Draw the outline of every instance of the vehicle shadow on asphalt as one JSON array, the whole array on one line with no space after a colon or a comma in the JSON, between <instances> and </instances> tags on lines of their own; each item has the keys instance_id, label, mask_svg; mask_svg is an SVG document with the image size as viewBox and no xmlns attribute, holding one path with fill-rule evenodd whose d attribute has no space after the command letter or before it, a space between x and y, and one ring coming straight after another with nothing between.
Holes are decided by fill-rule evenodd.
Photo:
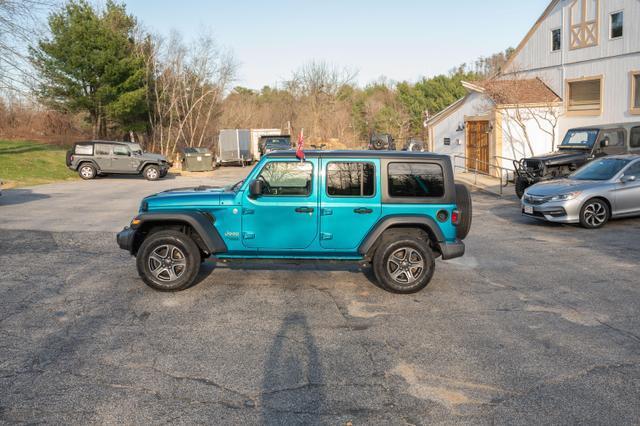
<instances>
[{"instance_id":1,"label":"vehicle shadow on asphalt","mask_svg":"<svg viewBox=\"0 0 640 426\"><path fill-rule=\"evenodd\" d=\"M0 206L15 205L27 203L44 199L50 198L48 194L35 193L30 189L10 189L4 190L0 198Z\"/></svg>"},{"instance_id":2,"label":"vehicle shadow on asphalt","mask_svg":"<svg viewBox=\"0 0 640 426\"><path fill-rule=\"evenodd\" d=\"M105 179L112 180L138 180L147 181L143 176L135 174L105 174L104 175L100 175L96 178L104 181ZM177 175L170 173L163 177L158 179L158 181L169 180L176 180Z\"/></svg>"},{"instance_id":3,"label":"vehicle shadow on asphalt","mask_svg":"<svg viewBox=\"0 0 640 426\"><path fill-rule=\"evenodd\" d=\"M325 408L327 404L324 391L323 372L318 349L305 314L300 312L292 312L285 317L268 352L264 368L260 406L261 408L262 424L280 424L287 423L286 415L290 413L297 416L301 413L309 415L304 423L317 421L317 417Z\"/></svg>"}]
</instances>

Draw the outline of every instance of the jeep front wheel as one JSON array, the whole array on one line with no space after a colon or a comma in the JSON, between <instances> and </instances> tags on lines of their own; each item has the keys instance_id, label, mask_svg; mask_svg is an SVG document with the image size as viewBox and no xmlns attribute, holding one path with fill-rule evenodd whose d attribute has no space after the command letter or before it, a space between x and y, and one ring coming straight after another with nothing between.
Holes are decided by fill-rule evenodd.
<instances>
[{"instance_id":1,"label":"jeep front wheel","mask_svg":"<svg viewBox=\"0 0 640 426\"><path fill-rule=\"evenodd\" d=\"M432 252L428 245L427 241L406 234L396 239L383 240L381 244L376 251L373 261L373 270L378 281L386 290L396 293L408 294L418 292L428 285L434 273L435 267L435 260Z\"/></svg>"},{"instance_id":2,"label":"jeep front wheel","mask_svg":"<svg viewBox=\"0 0 640 426\"><path fill-rule=\"evenodd\" d=\"M150 165L144 168L143 174L146 179L152 181L158 180L160 177L160 171L158 167L153 165Z\"/></svg>"},{"instance_id":3,"label":"jeep front wheel","mask_svg":"<svg viewBox=\"0 0 640 426\"><path fill-rule=\"evenodd\" d=\"M86 163L84 164L83 164L79 167L78 172L80 177L85 180L89 180L95 178L96 174L96 169L93 165Z\"/></svg>"},{"instance_id":4,"label":"jeep front wheel","mask_svg":"<svg viewBox=\"0 0 640 426\"><path fill-rule=\"evenodd\" d=\"M199 271L201 257L199 249L195 242L188 236L181 232L169 230L153 233L145 239L137 253L136 262L139 275L147 285L157 290L164 291L178 291L188 288L194 281Z\"/></svg>"}]
</instances>

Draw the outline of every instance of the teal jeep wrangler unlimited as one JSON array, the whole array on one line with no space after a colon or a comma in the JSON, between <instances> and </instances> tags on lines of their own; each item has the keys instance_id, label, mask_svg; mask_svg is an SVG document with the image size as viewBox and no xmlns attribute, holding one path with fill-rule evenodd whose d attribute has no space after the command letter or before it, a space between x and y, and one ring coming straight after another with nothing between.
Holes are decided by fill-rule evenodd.
<instances>
[{"instance_id":1,"label":"teal jeep wrangler unlimited","mask_svg":"<svg viewBox=\"0 0 640 426\"><path fill-rule=\"evenodd\" d=\"M204 186L165 191L143 199L138 214L126 228L117 235L118 246L136 256L139 275L152 288L163 291L183 290L193 284L203 260L212 256L218 259L283 259L347 261L372 264L375 277L386 290L399 293L412 293L424 289L434 274L435 258L450 259L463 256L465 248L463 241L471 226L472 207L470 195L465 186L455 184L450 157L424 153L369 151L306 151L304 161L297 160L294 151L279 151L264 156L244 180L226 188Z\"/></svg>"}]
</instances>

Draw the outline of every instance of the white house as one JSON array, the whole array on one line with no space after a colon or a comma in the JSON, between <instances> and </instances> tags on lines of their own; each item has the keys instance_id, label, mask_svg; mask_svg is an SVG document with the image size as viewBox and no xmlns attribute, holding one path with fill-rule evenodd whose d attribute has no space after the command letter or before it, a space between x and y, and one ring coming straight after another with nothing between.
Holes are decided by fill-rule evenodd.
<instances>
[{"instance_id":1,"label":"white house","mask_svg":"<svg viewBox=\"0 0 640 426\"><path fill-rule=\"evenodd\" d=\"M432 151L468 157L467 163L483 162L510 167L510 159L519 159L524 155L539 154L550 150L559 143L568 128L602 124L640 122L640 0L553 0L519 45L499 76L490 81L478 84L465 84L469 94L426 122ZM536 80L557 96L554 100L542 91ZM502 86L496 81L514 81L512 85ZM507 93L500 93L506 87Z\"/></svg>"}]
</instances>

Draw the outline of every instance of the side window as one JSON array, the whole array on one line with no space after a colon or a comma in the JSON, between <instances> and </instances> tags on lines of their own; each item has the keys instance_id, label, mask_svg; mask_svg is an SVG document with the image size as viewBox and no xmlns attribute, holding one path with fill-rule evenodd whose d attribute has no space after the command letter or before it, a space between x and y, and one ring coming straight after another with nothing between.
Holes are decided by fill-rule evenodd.
<instances>
[{"instance_id":1,"label":"side window","mask_svg":"<svg viewBox=\"0 0 640 426\"><path fill-rule=\"evenodd\" d=\"M631 129L630 142L630 147L633 148L640 148L640 126Z\"/></svg>"},{"instance_id":2,"label":"side window","mask_svg":"<svg viewBox=\"0 0 640 426\"><path fill-rule=\"evenodd\" d=\"M629 167L625 172L624 175L627 176L635 176L640 179L640 161L637 161Z\"/></svg>"},{"instance_id":3,"label":"side window","mask_svg":"<svg viewBox=\"0 0 640 426\"><path fill-rule=\"evenodd\" d=\"M128 156L130 153L129 149L125 146L120 145L117 145L113 146L113 154L115 155L124 156Z\"/></svg>"},{"instance_id":4,"label":"side window","mask_svg":"<svg viewBox=\"0 0 640 426\"><path fill-rule=\"evenodd\" d=\"M388 173L389 195L392 197L424 197L435 198L442 197L445 191L444 184L444 174L441 165L430 163L390 163L388 167Z\"/></svg>"},{"instance_id":5,"label":"side window","mask_svg":"<svg viewBox=\"0 0 640 426\"><path fill-rule=\"evenodd\" d=\"M102 144L95 144L95 155L107 155L107 156L111 154L111 147L110 145Z\"/></svg>"},{"instance_id":6,"label":"side window","mask_svg":"<svg viewBox=\"0 0 640 426\"><path fill-rule=\"evenodd\" d=\"M313 165L309 162L296 162L270 162L265 165L259 174L258 179L264 181L263 190L263 194L269 196L308 196L311 192L312 187Z\"/></svg>"},{"instance_id":7,"label":"side window","mask_svg":"<svg viewBox=\"0 0 640 426\"><path fill-rule=\"evenodd\" d=\"M80 155L93 155L93 146L92 144L89 144L85 145L76 145L75 148L75 154Z\"/></svg>"},{"instance_id":8,"label":"side window","mask_svg":"<svg viewBox=\"0 0 640 426\"><path fill-rule=\"evenodd\" d=\"M327 165L327 195L334 197L369 197L375 195L375 169L374 164L366 162L334 162Z\"/></svg>"},{"instance_id":9,"label":"side window","mask_svg":"<svg viewBox=\"0 0 640 426\"><path fill-rule=\"evenodd\" d=\"M626 149L625 131L621 129L617 129L615 130L603 131L600 141L607 137L609 138L609 143L608 147L604 148L604 151L609 154L614 154L625 153Z\"/></svg>"}]
</instances>

